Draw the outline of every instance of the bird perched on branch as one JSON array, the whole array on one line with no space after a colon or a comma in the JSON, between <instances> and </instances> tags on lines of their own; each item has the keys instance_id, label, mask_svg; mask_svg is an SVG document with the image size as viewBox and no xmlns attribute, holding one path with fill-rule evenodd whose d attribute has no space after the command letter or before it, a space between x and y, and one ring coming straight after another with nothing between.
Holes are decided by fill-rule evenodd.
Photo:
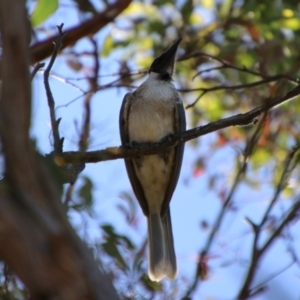
<instances>
[{"instance_id":1,"label":"bird perched on branch","mask_svg":"<svg viewBox=\"0 0 300 300\"><path fill-rule=\"evenodd\" d=\"M183 143L162 153L125 160L126 169L133 189L145 216L147 217L148 225L149 261L149 276L151 280L159 281L166 276L170 279L176 278L177 270L169 205L180 173L184 149ZM172 82L172 77L177 49L181 39L178 39L170 48L154 60L149 70L149 75L146 81L132 93L126 94L123 100L119 120L121 141L123 145L148 142L158 142L168 135L182 132L186 130L186 124L184 108L181 100Z\"/></svg>"}]
</instances>

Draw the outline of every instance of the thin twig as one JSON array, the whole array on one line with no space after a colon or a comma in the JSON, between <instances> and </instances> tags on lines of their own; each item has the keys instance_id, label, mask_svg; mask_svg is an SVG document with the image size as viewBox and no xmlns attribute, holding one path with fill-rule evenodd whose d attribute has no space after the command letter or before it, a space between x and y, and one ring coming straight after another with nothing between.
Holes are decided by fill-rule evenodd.
<instances>
[{"instance_id":1,"label":"thin twig","mask_svg":"<svg viewBox=\"0 0 300 300\"><path fill-rule=\"evenodd\" d=\"M232 200L232 198L243 176L245 176L246 171L248 163L248 157L252 154L254 150L254 146L257 145L258 139L261 133L267 117L267 113L265 113L254 133L249 141L246 145L244 152L244 158L235 177L234 182L221 208L210 233L206 243L203 249L199 255L200 260L198 264L205 263L205 260L208 253L219 229L229 206ZM194 279L191 285L183 298L184 299L188 299L193 291L196 289L200 282L200 279L198 275L198 269L197 267L195 272Z\"/></svg>"},{"instance_id":2,"label":"thin twig","mask_svg":"<svg viewBox=\"0 0 300 300\"><path fill-rule=\"evenodd\" d=\"M277 200L279 195L282 191L285 185L286 181L288 177L292 171L297 165L300 159L299 148L300 147L296 147L289 152L285 161L285 165L283 170L281 176L280 180L275 190L274 195L259 225L255 226L254 234L254 238L252 246L252 252L250 266L248 270L242 287L239 293L238 299L241 300L247 299L250 295L251 291L250 287L254 277L256 268L262 257L266 252L270 245L272 244L276 237L278 237L283 229L296 215L300 208L300 199L298 199L288 212L269 238L260 249L258 245L259 238L262 232L265 223L270 214L272 208ZM297 156L294 162L292 160L297 152Z\"/></svg>"},{"instance_id":3,"label":"thin twig","mask_svg":"<svg viewBox=\"0 0 300 300\"><path fill-rule=\"evenodd\" d=\"M40 63L40 62L35 65L33 70L31 74L31 79L32 81L38 71L45 66L45 63Z\"/></svg>"},{"instance_id":4,"label":"thin twig","mask_svg":"<svg viewBox=\"0 0 300 300\"><path fill-rule=\"evenodd\" d=\"M59 32L59 36L57 41L54 44L54 50L49 63L44 73L44 83L46 91L47 99L50 112L50 116L53 135L54 148L54 152L57 153L61 153L63 149L63 137L61 140L59 133L59 124L61 119L56 119L55 112L55 104L53 96L51 90L49 82L49 74L52 67L55 61L60 48L61 48L62 42L63 37L65 33L62 31L63 25L62 23L60 26L57 26Z\"/></svg>"},{"instance_id":5,"label":"thin twig","mask_svg":"<svg viewBox=\"0 0 300 300\"><path fill-rule=\"evenodd\" d=\"M244 67L246 66L240 67L232 65L228 62L217 57L206 53L199 53L200 56L205 56L211 59L215 60L222 64L219 66L213 67L203 70L200 71L193 76L193 79L198 76L204 73L209 72L216 70L227 69L232 69L240 72L244 72L252 75L261 77L262 78L271 78L274 76L265 75L260 72L248 69L248 68ZM293 78L293 77L286 74L282 74L280 75L276 75L280 77L279 79L286 79L293 82L298 84L299 82L298 78Z\"/></svg>"},{"instance_id":6,"label":"thin twig","mask_svg":"<svg viewBox=\"0 0 300 300\"><path fill-rule=\"evenodd\" d=\"M293 163L293 159L296 153L298 152L299 148L296 147L289 151L284 164L284 168L280 179L278 184L276 185L276 189L273 197L265 212L259 227L261 227L264 225L268 218L271 210L278 199L279 196L281 192L285 187L290 175L292 171L296 166L298 162L299 158L299 153L298 155L298 159L296 159Z\"/></svg>"},{"instance_id":7,"label":"thin twig","mask_svg":"<svg viewBox=\"0 0 300 300\"><path fill-rule=\"evenodd\" d=\"M258 285L251 289L250 294L251 292L250 296L253 297L255 295L257 295L257 291L261 291L267 283L276 277L284 272L292 266L296 262L294 258L293 259L288 265L287 265L281 269L271 275L266 279Z\"/></svg>"},{"instance_id":8,"label":"thin twig","mask_svg":"<svg viewBox=\"0 0 300 300\"><path fill-rule=\"evenodd\" d=\"M274 241L276 237L278 237L285 226L296 217L300 209L300 198L295 201L295 203L290 209L286 216L282 221L278 227L276 228L271 236L264 245L261 249L258 249L254 252L252 252L252 256L250 266L247 273L246 278L240 292L238 297L236 298L239 300L243 300L247 299L250 295L251 289L250 291L250 286L254 277L257 266L263 255L264 254L266 254L266 251L273 242Z\"/></svg>"},{"instance_id":9,"label":"thin twig","mask_svg":"<svg viewBox=\"0 0 300 300\"><path fill-rule=\"evenodd\" d=\"M122 78L124 77L133 76L139 76L141 77L147 74L148 70L144 70L146 69L142 70L137 70L135 71L133 70L129 72L119 72L108 74L99 75L97 76L98 80L99 78L110 77L114 77L118 76ZM79 77L77 78L69 77L65 79L68 80L72 80L77 81L86 80L86 77Z\"/></svg>"},{"instance_id":10,"label":"thin twig","mask_svg":"<svg viewBox=\"0 0 300 300\"><path fill-rule=\"evenodd\" d=\"M90 127L90 117L91 115L90 104L92 96L95 92L97 89L97 77L99 72L99 68L98 49L97 44L95 40L91 38L90 41L92 42L94 49L93 53L94 55L94 60L95 64L94 68L94 72L93 77L89 78L90 88L88 93L85 98L84 105L84 112L85 114L82 128L79 143L79 151L84 152L87 150L88 144L89 135Z\"/></svg>"},{"instance_id":11,"label":"thin twig","mask_svg":"<svg viewBox=\"0 0 300 300\"><path fill-rule=\"evenodd\" d=\"M127 88L136 89L137 87L138 86L123 84L115 84L115 83L120 81L120 79L117 79L107 84L100 86L97 87L97 91L113 88L123 88L123 87ZM93 92L87 91L89 92L85 92L81 95L68 102L65 104L58 106L57 105L57 109L62 107L66 107L70 105L75 102L81 98L86 96L90 96L94 94L94 92Z\"/></svg>"},{"instance_id":12,"label":"thin twig","mask_svg":"<svg viewBox=\"0 0 300 300\"><path fill-rule=\"evenodd\" d=\"M50 72L49 76L69 85L79 91L83 94L85 93L85 91L77 85L70 81L64 78L57 74L51 73Z\"/></svg>"},{"instance_id":13,"label":"thin twig","mask_svg":"<svg viewBox=\"0 0 300 300\"><path fill-rule=\"evenodd\" d=\"M202 94L192 103L186 106L186 109L195 106L195 105L205 93L210 92L222 90L237 90L247 88L251 88L268 83L276 81L283 78L282 75L274 75L276 76L271 76L263 79L261 80L246 84L231 85L231 86L224 85L214 86L210 88L204 88L184 89L180 89L177 91L184 93L186 93L198 91L202 91Z\"/></svg>"}]
</instances>

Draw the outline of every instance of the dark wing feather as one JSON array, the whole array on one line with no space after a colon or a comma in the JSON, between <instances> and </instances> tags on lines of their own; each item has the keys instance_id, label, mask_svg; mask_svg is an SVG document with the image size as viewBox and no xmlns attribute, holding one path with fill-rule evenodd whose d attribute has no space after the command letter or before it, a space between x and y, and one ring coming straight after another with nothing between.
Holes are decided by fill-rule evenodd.
<instances>
[{"instance_id":1,"label":"dark wing feather","mask_svg":"<svg viewBox=\"0 0 300 300\"><path fill-rule=\"evenodd\" d=\"M175 153L173 163L173 170L172 168L169 184L167 188L164 201L162 207L161 216L164 217L169 209L169 204L171 200L174 190L175 190L180 173L182 162L184 150L184 143L179 145L174 148ZM178 99L176 99L176 105L174 113L175 131L174 133L178 133L186 131L186 123L185 112L183 104L178 94Z\"/></svg>"},{"instance_id":2,"label":"dark wing feather","mask_svg":"<svg viewBox=\"0 0 300 300\"><path fill-rule=\"evenodd\" d=\"M143 189L136 175L135 170L132 159L124 159L125 164L128 176L135 194L144 213L147 217L149 215L149 211L147 202L144 194ZM119 128L122 145L126 145L130 144L128 132L128 117L130 110L134 93L127 93L124 98L121 108L119 118Z\"/></svg>"}]
</instances>

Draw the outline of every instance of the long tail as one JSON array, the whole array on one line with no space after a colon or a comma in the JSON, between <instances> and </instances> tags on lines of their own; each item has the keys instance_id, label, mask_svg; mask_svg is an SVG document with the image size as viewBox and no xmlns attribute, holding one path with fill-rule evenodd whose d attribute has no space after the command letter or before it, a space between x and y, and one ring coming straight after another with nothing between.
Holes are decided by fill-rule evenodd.
<instances>
[{"instance_id":1,"label":"long tail","mask_svg":"<svg viewBox=\"0 0 300 300\"><path fill-rule=\"evenodd\" d=\"M168 210L166 217L162 219L160 214L151 214L148 218L148 232L149 254L149 276L151 280L155 281L159 281L166 276L171 279L175 279L177 272L176 262L176 258L173 241L172 227L171 222L170 211Z\"/></svg>"},{"instance_id":2,"label":"long tail","mask_svg":"<svg viewBox=\"0 0 300 300\"><path fill-rule=\"evenodd\" d=\"M170 279L175 279L177 275L177 269L176 256L174 247L174 243L172 229L171 217L170 213L170 209L168 209L168 211L164 219L163 220L163 226L165 238L166 252L166 276Z\"/></svg>"}]
</instances>

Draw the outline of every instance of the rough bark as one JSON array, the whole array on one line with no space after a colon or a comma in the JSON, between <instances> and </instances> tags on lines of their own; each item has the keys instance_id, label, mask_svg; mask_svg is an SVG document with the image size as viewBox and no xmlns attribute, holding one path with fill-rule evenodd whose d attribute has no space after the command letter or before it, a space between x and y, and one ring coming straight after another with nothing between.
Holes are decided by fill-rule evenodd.
<instances>
[{"instance_id":1,"label":"rough bark","mask_svg":"<svg viewBox=\"0 0 300 300\"><path fill-rule=\"evenodd\" d=\"M20 278L30 290L33 299L64 299L68 300L85 299L119 299L110 281L99 269L89 250L78 237L68 222L66 215L60 200L60 192L50 174L31 145L29 138L29 129L31 118L31 97L29 67L28 34L26 24L25 0L0 0L0 25L3 48L1 77L2 81L0 105L0 132L6 169L6 181L1 183L0 190L0 256Z\"/></svg>"}]
</instances>

